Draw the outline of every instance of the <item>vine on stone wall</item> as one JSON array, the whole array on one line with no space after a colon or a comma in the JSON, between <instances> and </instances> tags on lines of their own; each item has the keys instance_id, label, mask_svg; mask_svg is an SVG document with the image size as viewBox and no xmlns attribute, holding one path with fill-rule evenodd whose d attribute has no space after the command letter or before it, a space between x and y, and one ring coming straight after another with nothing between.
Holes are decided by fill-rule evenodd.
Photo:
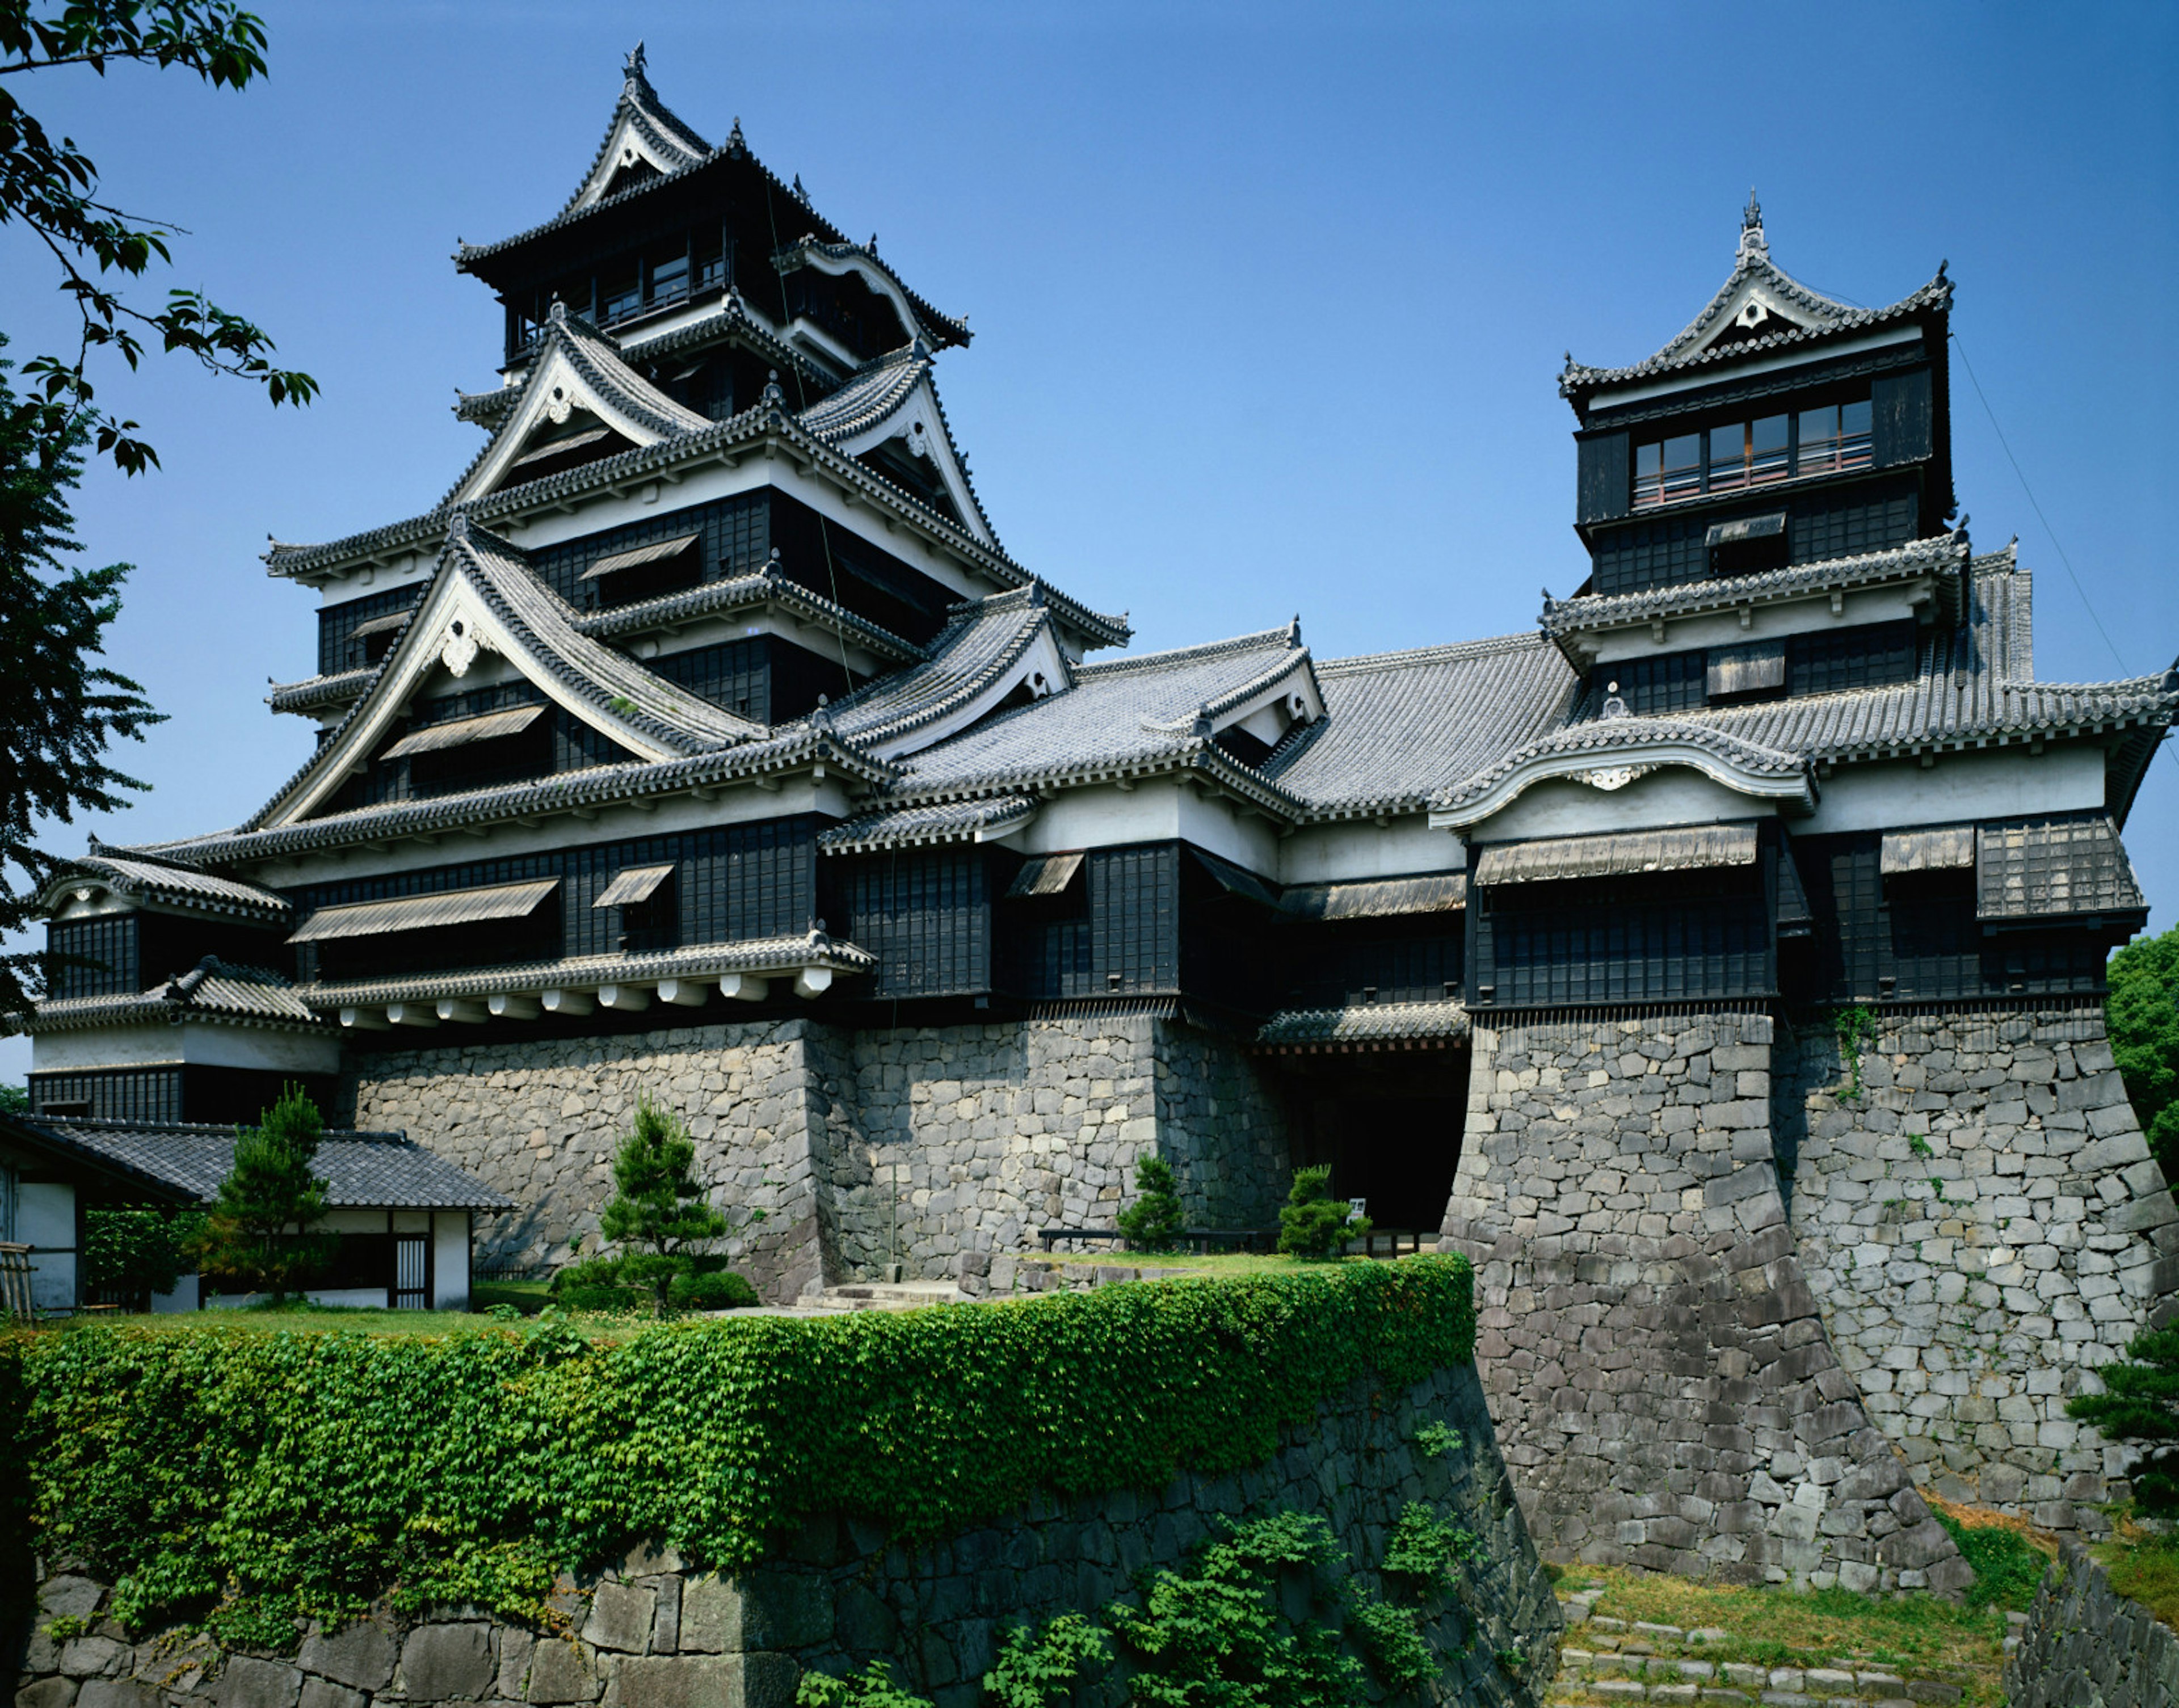
<instances>
[{"instance_id":1,"label":"vine on stone wall","mask_svg":"<svg viewBox=\"0 0 2179 1708\"><path fill-rule=\"evenodd\" d=\"M453 1601L539 1621L556 1574L607 1562L639 1540L672 1546L694 1564L733 1570L761 1557L771 1535L822 1510L863 1514L911 1540L1000 1516L1040 1492L1071 1498L1123 1486L1159 1488L1183 1468L1216 1477L1262 1461L1322 1401L1366 1374L1397 1388L1473 1354L1472 1273L1463 1258L1435 1255L1301 1273L1122 1287L1017 1303L813 1321L771 1318L662 1325L623 1340L588 1340L564 1325L486 1328L442 1337L192 1325L155 1330L96 1325L0 1337L0 1513L41 1551L79 1556L115 1587L114 1617L138 1631L176 1617L228 1623L355 1615L383 1594L402 1612Z\"/></svg>"},{"instance_id":2,"label":"vine on stone wall","mask_svg":"<svg viewBox=\"0 0 2179 1708\"><path fill-rule=\"evenodd\" d=\"M1858 1006L1840 1010L1834 1019L1842 1058L1850 1075L1848 1086L1841 1095L1842 1100L1858 1100L1863 1093L1863 1057L1866 1046L1874 1035L1876 1022L1875 1012L1865 1007Z\"/></svg>"}]
</instances>

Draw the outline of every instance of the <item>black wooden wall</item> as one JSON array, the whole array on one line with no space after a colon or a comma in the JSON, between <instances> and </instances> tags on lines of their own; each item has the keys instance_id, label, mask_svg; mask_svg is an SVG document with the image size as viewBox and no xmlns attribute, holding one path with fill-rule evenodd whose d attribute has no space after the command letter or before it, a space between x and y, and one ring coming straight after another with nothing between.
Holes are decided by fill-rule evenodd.
<instances>
[{"instance_id":1,"label":"black wooden wall","mask_svg":"<svg viewBox=\"0 0 2179 1708\"><path fill-rule=\"evenodd\" d=\"M2082 930L2023 931L1986 936L1977 919L1972 869L1885 876L1880 871L1880 835L1872 832L1794 838L1793 849L1816 925L1805 957L1789 963L1789 995L1815 1001L1953 1000L2024 994L2088 993L2102 990L2108 940Z\"/></svg>"},{"instance_id":2,"label":"black wooden wall","mask_svg":"<svg viewBox=\"0 0 2179 1708\"><path fill-rule=\"evenodd\" d=\"M1468 957L1470 1001L1504 1007L1570 1006L1762 997L1776 988L1773 936L1764 869L1760 865L1728 873L1708 872L1478 887L1471 891Z\"/></svg>"},{"instance_id":3,"label":"black wooden wall","mask_svg":"<svg viewBox=\"0 0 2179 1708\"><path fill-rule=\"evenodd\" d=\"M595 898L625 866L676 864L676 938L683 947L802 934L816 914L815 818L798 816L315 886L294 893L299 914L321 906L460 890L547 876L559 877L561 887L529 925L485 926L473 941L429 931L298 947L298 975L306 980L325 976L612 953L619 945L620 909L595 908ZM332 951L332 963L321 975L321 949Z\"/></svg>"},{"instance_id":4,"label":"black wooden wall","mask_svg":"<svg viewBox=\"0 0 2179 1708\"><path fill-rule=\"evenodd\" d=\"M1818 562L1902 546L1918 535L1918 477L1894 475L1794 494L1758 494L1728 506L1704 506L1694 511L1659 511L1597 531L1591 542L1595 595L1615 595L1704 580L1711 575L1706 531L1720 520L1786 511L1788 557L1794 563Z\"/></svg>"}]
</instances>

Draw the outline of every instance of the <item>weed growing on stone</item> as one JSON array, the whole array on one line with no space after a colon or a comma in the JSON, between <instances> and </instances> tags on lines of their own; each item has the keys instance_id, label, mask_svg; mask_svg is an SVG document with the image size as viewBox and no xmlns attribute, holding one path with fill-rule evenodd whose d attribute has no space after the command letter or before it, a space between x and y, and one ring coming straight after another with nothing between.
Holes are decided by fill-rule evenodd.
<instances>
[{"instance_id":1,"label":"weed growing on stone","mask_svg":"<svg viewBox=\"0 0 2179 1708\"><path fill-rule=\"evenodd\" d=\"M1442 1458L1460 1450L1465 1443L1460 1431L1441 1421L1434 1421L1421 1426L1414 1438L1426 1457L1432 1458Z\"/></svg>"},{"instance_id":2,"label":"weed growing on stone","mask_svg":"<svg viewBox=\"0 0 2179 1708\"><path fill-rule=\"evenodd\" d=\"M1835 1019L1835 1029L1850 1079L1848 1086L1841 1095L1841 1101L1859 1099L1863 1092L1863 1052L1875 1030L1875 1014L1869 1008L1858 1006L1839 1011Z\"/></svg>"}]
</instances>

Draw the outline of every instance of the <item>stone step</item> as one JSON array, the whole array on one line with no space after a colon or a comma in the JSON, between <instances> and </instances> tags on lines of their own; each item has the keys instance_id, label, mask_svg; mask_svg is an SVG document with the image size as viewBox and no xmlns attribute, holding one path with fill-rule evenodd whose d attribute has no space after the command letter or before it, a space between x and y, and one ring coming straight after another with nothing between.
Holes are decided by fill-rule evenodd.
<instances>
[{"instance_id":1,"label":"stone step","mask_svg":"<svg viewBox=\"0 0 2179 1708\"><path fill-rule=\"evenodd\" d=\"M869 1310L907 1310L934 1305L968 1302L952 1282L850 1282L826 1288L814 1294L805 1295L801 1303L808 1308L836 1312Z\"/></svg>"}]
</instances>

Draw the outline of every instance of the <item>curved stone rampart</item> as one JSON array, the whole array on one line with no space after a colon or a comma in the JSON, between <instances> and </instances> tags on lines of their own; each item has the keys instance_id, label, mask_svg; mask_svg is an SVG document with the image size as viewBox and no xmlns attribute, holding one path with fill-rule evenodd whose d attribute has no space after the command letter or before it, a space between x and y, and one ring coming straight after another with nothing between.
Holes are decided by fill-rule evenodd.
<instances>
[{"instance_id":1,"label":"curved stone rampart","mask_svg":"<svg viewBox=\"0 0 2179 1708\"><path fill-rule=\"evenodd\" d=\"M1625 1019L1569 1018L1477 1028L1467 1134L1444 1233L1478 1268L1479 1368L1539 1546L1549 1558L1866 1590L1959 1586L1972 1575L1920 1498L1830 1346L1787 1224L1770 1129L1773 1019L1760 1013Z\"/></svg>"}]
</instances>

